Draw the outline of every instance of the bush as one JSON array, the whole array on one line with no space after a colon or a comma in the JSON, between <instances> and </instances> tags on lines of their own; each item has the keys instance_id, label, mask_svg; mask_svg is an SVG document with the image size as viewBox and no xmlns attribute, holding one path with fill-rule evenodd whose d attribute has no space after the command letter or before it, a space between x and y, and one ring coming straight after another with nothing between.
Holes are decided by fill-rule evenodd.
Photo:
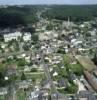
<instances>
[{"instance_id":1,"label":"bush","mask_svg":"<svg viewBox=\"0 0 97 100\"><path fill-rule=\"evenodd\" d=\"M26 64L26 63L25 59L18 59L17 65L20 66L25 66Z\"/></svg>"},{"instance_id":2,"label":"bush","mask_svg":"<svg viewBox=\"0 0 97 100\"><path fill-rule=\"evenodd\" d=\"M32 72L37 72L37 69L36 68L32 68L31 71Z\"/></svg>"},{"instance_id":3,"label":"bush","mask_svg":"<svg viewBox=\"0 0 97 100\"><path fill-rule=\"evenodd\" d=\"M21 78L21 80L26 80L26 77L24 73L22 73Z\"/></svg>"}]
</instances>

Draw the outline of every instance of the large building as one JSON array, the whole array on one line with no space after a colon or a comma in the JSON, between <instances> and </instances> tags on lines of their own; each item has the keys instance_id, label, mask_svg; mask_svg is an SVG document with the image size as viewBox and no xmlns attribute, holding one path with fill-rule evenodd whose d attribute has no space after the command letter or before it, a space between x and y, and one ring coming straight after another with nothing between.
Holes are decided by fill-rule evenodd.
<instances>
[{"instance_id":1,"label":"large building","mask_svg":"<svg viewBox=\"0 0 97 100\"><path fill-rule=\"evenodd\" d=\"M4 34L4 38L5 42L11 41L12 39L16 39L17 41L18 37L21 37L22 35L22 33L20 32L14 32L12 33Z\"/></svg>"}]
</instances>

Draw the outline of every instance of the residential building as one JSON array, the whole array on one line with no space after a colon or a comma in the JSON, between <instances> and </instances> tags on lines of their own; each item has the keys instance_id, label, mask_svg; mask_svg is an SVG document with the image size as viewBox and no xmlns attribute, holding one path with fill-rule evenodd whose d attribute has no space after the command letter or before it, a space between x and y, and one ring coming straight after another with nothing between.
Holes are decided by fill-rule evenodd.
<instances>
[{"instance_id":1,"label":"residential building","mask_svg":"<svg viewBox=\"0 0 97 100\"><path fill-rule=\"evenodd\" d=\"M25 41L27 41L31 40L31 34L29 33L25 33L23 37L24 42Z\"/></svg>"},{"instance_id":2,"label":"residential building","mask_svg":"<svg viewBox=\"0 0 97 100\"><path fill-rule=\"evenodd\" d=\"M10 33L4 34L4 41L7 42L11 41L13 39L17 40L19 36L20 38L22 35L22 33L17 31L17 32Z\"/></svg>"}]
</instances>

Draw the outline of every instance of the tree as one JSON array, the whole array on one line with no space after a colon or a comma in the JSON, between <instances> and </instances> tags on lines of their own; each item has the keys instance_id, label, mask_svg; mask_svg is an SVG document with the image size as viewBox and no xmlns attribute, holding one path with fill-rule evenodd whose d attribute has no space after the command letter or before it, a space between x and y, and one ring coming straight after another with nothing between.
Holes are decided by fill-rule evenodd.
<instances>
[{"instance_id":1,"label":"tree","mask_svg":"<svg viewBox=\"0 0 97 100\"><path fill-rule=\"evenodd\" d=\"M66 90L68 93L75 94L77 92L78 88L76 85L72 84L72 85L66 88Z\"/></svg>"},{"instance_id":2,"label":"tree","mask_svg":"<svg viewBox=\"0 0 97 100\"><path fill-rule=\"evenodd\" d=\"M4 40L3 34L2 36L0 33L0 41L3 42Z\"/></svg>"},{"instance_id":3,"label":"tree","mask_svg":"<svg viewBox=\"0 0 97 100\"><path fill-rule=\"evenodd\" d=\"M26 51L30 50L29 49L29 45L25 44L24 46L23 44L23 49Z\"/></svg>"},{"instance_id":4,"label":"tree","mask_svg":"<svg viewBox=\"0 0 97 100\"><path fill-rule=\"evenodd\" d=\"M16 79L17 81L18 76L17 76L14 74L10 76L8 81L9 83L7 84L11 83L15 84Z\"/></svg>"},{"instance_id":5,"label":"tree","mask_svg":"<svg viewBox=\"0 0 97 100\"><path fill-rule=\"evenodd\" d=\"M52 24L48 24L50 25L47 25L46 29L48 30L52 30L53 29L53 25Z\"/></svg>"},{"instance_id":6,"label":"tree","mask_svg":"<svg viewBox=\"0 0 97 100\"><path fill-rule=\"evenodd\" d=\"M66 20L67 20L69 16L71 20L75 22L86 21L91 20L95 18L96 15L97 17L97 13L95 12L97 8L96 6L69 6L71 5L68 6L64 5L66 6L62 5L64 6L60 5L62 6L56 5L57 6L52 6L50 10L49 8L46 12L42 13L42 16L45 18L49 18L51 21L51 19Z\"/></svg>"},{"instance_id":7,"label":"tree","mask_svg":"<svg viewBox=\"0 0 97 100\"><path fill-rule=\"evenodd\" d=\"M37 72L37 69L36 68L32 68L31 71L32 72Z\"/></svg>"},{"instance_id":8,"label":"tree","mask_svg":"<svg viewBox=\"0 0 97 100\"><path fill-rule=\"evenodd\" d=\"M18 62L18 64L16 65L21 66L25 66L26 62L25 59L19 59Z\"/></svg>"},{"instance_id":9,"label":"tree","mask_svg":"<svg viewBox=\"0 0 97 100\"><path fill-rule=\"evenodd\" d=\"M33 36L34 32L35 34L35 28L33 27L25 27L27 28L23 28L22 31L25 32L30 32ZM33 33L33 34L32 34L32 33Z\"/></svg>"},{"instance_id":10,"label":"tree","mask_svg":"<svg viewBox=\"0 0 97 100\"><path fill-rule=\"evenodd\" d=\"M97 65L97 54L95 52L93 59L92 59L95 64Z\"/></svg>"},{"instance_id":11,"label":"tree","mask_svg":"<svg viewBox=\"0 0 97 100\"><path fill-rule=\"evenodd\" d=\"M24 73L22 71L21 80L26 80L26 77Z\"/></svg>"},{"instance_id":12,"label":"tree","mask_svg":"<svg viewBox=\"0 0 97 100\"><path fill-rule=\"evenodd\" d=\"M63 49L65 48L59 48L57 52L58 53L62 54L66 54L65 50Z\"/></svg>"},{"instance_id":13,"label":"tree","mask_svg":"<svg viewBox=\"0 0 97 100\"><path fill-rule=\"evenodd\" d=\"M34 34L33 33L32 37L31 37L34 42L37 42L38 40L38 35Z\"/></svg>"},{"instance_id":14,"label":"tree","mask_svg":"<svg viewBox=\"0 0 97 100\"><path fill-rule=\"evenodd\" d=\"M11 28L15 28L23 26L27 26L27 24L32 23L30 24L37 22L38 21L37 18L36 13L39 8L36 6L31 6L25 7L27 6L21 7L11 6L13 7L1 8L0 9L0 27L3 28L8 28L6 27Z\"/></svg>"},{"instance_id":15,"label":"tree","mask_svg":"<svg viewBox=\"0 0 97 100\"><path fill-rule=\"evenodd\" d=\"M4 76L2 72L0 72L0 87L4 86L5 82L4 81Z\"/></svg>"}]
</instances>

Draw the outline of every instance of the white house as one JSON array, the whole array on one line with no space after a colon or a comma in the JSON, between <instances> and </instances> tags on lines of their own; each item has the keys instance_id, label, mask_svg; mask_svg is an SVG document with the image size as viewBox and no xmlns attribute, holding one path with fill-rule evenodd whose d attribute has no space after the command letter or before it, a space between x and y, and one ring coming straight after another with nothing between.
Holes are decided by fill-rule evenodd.
<instances>
[{"instance_id":1,"label":"white house","mask_svg":"<svg viewBox=\"0 0 97 100\"><path fill-rule=\"evenodd\" d=\"M13 32L15 33L4 34L4 38L5 42L11 41L12 39L16 39L17 41L18 37L21 37L22 35L22 33L20 32Z\"/></svg>"},{"instance_id":2,"label":"white house","mask_svg":"<svg viewBox=\"0 0 97 100\"><path fill-rule=\"evenodd\" d=\"M20 83L19 81L18 87L19 85L19 89L26 89L30 86L30 82L26 81L21 81Z\"/></svg>"},{"instance_id":3,"label":"white house","mask_svg":"<svg viewBox=\"0 0 97 100\"><path fill-rule=\"evenodd\" d=\"M76 42L76 39L72 39L71 42L72 43Z\"/></svg>"},{"instance_id":4,"label":"white house","mask_svg":"<svg viewBox=\"0 0 97 100\"><path fill-rule=\"evenodd\" d=\"M3 43L2 45L1 43L1 48L4 49L5 49L7 45Z\"/></svg>"},{"instance_id":5,"label":"white house","mask_svg":"<svg viewBox=\"0 0 97 100\"><path fill-rule=\"evenodd\" d=\"M23 37L24 42L25 41L27 41L31 40L31 34L29 33L25 33Z\"/></svg>"},{"instance_id":6,"label":"white house","mask_svg":"<svg viewBox=\"0 0 97 100\"><path fill-rule=\"evenodd\" d=\"M26 62L30 63L30 56L26 56L25 58Z\"/></svg>"},{"instance_id":7,"label":"white house","mask_svg":"<svg viewBox=\"0 0 97 100\"><path fill-rule=\"evenodd\" d=\"M55 72L54 71L53 76L58 76L58 74L59 73Z\"/></svg>"},{"instance_id":8,"label":"white house","mask_svg":"<svg viewBox=\"0 0 97 100\"><path fill-rule=\"evenodd\" d=\"M38 99L40 92L41 91L35 91L31 92L31 95L30 95L28 100L38 100Z\"/></svg>"}]
</instances>

